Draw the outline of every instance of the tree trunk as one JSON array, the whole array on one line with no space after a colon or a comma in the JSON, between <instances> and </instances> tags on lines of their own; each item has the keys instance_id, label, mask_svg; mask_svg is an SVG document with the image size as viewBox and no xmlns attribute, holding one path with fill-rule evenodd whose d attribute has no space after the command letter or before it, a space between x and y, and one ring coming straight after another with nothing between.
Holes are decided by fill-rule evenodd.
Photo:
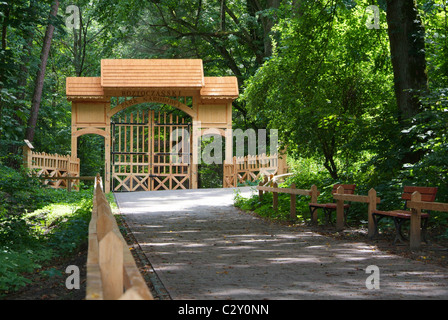
<instances>
[{"instance_id":1,"label":"tree trunk","mask_svg":"<svg viewBox=\"0 0 448 320\"><path fill-rule=\"evenodd\" d=\"M3 66L5 65L5 61L4 61L6 53L7 41L7 28L9 23L10 7L8 6L3 15L3 18L1 31L1 49L3 53L2 56L0 63L1 63L0 70L0 91L3 89L5 80ZM2 120L3 108L2 101L0 98L0 125ZM2 133L1 130L1 124L0 126L0 137Z\"/></svg>"},{"instance_id":2,"label":"tree trunk","mask_svg":"<svg viewBox=\"0 0 448 320\"><path fill-rule=\"evenodd\" d=\"M413 0L387 0L387 19L393 68L394 72L395 92L397 102L400 113L400 120L410 119L421 111L420 92L427 90L428 86L427 82L425 50L424 35L424 28L418 14L416 5Z\"/></svg>"},{"instance_id":3,"label":"tree trunk","mask_svg":"<svg viewBox=\"0 0 448 320\"><path fill-rule=\"evenodd\" d=\"M272 56L273 51L273 47L272 43L271 34L272 29L275 24L275 19L272 17L263 17L262 20L264 35L264 57L268 57ZM266 9L278 9L280 5L281 1L282 0L268 0L266 5Z\"/></svg>"},{"instance_id":4,"label":"tree trunk","mask_svg":"<svg viewBox=\"0 0 448 320\"><path fill-rule=\"evenodd\" d=\"M36 76L35 87L32 100L31 112L26 133L26 137L31 143L34 139L35 129L37 122L39 109L41 101L46 69L49 54L51 46L52 39L54 31L54 27L50 21L47 27L44 39L43 44L41 55L41 64ZM54 17L56 17L59 6L59 2L60 1L56 0L51 10L50 14Z\"/></svg>"}]
</instances>

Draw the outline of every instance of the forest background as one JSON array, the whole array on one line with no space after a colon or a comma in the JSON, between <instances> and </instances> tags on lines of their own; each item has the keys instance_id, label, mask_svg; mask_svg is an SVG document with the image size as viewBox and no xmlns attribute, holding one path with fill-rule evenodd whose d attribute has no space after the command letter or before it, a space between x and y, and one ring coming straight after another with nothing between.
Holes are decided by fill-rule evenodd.
<instances>
[{"instance_id":1,"label":"forest background","mask_svg":"<svg viewBox=\"0 0 448 320\"><path fill-rule=\"evenodd\" d=\"M18 217L30 208L17 208L37 185L23 177L21 149L25 139L30 140L38 152L69 154L71 146L71 106L65 95L65 77L99 77L101 59L199 58L203 60L205 76L237 76L241 95L234 104L233 127L244 129L278 129L280 141L287 147L290 169L296 174L286 182L305 188L315 183L324 194L337 182L357 183L357 193L365 195L370 188L376 188L386 208L400 206L399 196L404 185L434 186L439 188L437 201L448 202L448 14L448 1L440 0L320 0L247 0L243 1L223 0L72 1L2 0L0 4L1 43L0 62L0 217L9 221L13 211ZM88 135L79 139L78 155L81 160L81 175L92 176L104 171L104 152L90 152L104 148L103 138ZM222 179L217 168L203 167L201 180L204 187L219 186ZM448 237L446 215L435 215L436 226L442 226L441 237ZM79 9L79 20L75 19L73 5Z\"/></svg>"}]
</instances>

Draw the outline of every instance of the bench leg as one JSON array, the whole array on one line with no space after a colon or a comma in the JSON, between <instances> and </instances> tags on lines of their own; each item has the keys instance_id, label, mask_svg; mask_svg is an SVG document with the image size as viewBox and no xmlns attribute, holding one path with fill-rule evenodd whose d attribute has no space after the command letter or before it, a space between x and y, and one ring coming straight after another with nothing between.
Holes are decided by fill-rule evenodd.
<instances>
[{"instance_id":1,"label":"bench leg","mask_svg":"<svg viewBox=\"0 0 448 320\"><path fill-rule=\"evenodd\" d=\"M332 221L331 220L331 216L332 210L327 208L323 208L323 209L325 216L326 225L333 225Z\"/></svg>"},{"instance_id":2,"label":"bench leg","mask_svg":"<svg viewBox=\"0 0 448 320\"><path fill-rule=\"evenodd\" d=\"M373 214L372 215L372 216L374 224L374 233L372 237L372 239L378 238L379 236L379 230L378 226L379 222L384 216Z\"/></svg>"},{"instance_id":3,"label":"bench leg","mask_svg":"<svg viewBox=\"0 0 448 320\"><path fill-rule=\"evenodd\" d=\"M309 206L310 212L310 221L312 225L314 223L313 218L314 213L320 208L318 207ZM316 224L318 224L317 217L316 215Z\"/></svg>"},{"instance_id":4,"label":"bench leg","mask_svg":"<svg viewBox=\"0 0 448 320\"><path fill-rule=\"evenodd\" d=\"M410 240L402 234L402 227L404 223L405 222L410 220L408 219L393 218L396 226L396 230L397 234L396 239L394 242L401 241L399 242L403 243ZM426 231L428 223L428 219L426 218L422 220L421 233L423 241L426 243L428 243L426 235Z\"/></svg>"},{"instance_id":5,"label":"bench leg","mask_svg":"<svg viewBox=\"0 0 448 320\"><path fill-rule=\"evenodd\" d=\"M422 218L422 238L425 243L429 243L428 242L426 235L426 232L429 218L428 220L428 218L424 218L423 220Z\"/></svg>"},{"instance_id":6,"label":"bench leg","mask_svg":"<svg viewBox=\"0 0 448 320\"><path fill-rule=\"evenodd\" d=\"M396 236L394 242L394 244L399 241L400 243L404 243L409 240L404 236L402 232L402 228L403 224L407 219L402 219L394 217L394 221L396 232Z\"/></svg>"}]
</instances>

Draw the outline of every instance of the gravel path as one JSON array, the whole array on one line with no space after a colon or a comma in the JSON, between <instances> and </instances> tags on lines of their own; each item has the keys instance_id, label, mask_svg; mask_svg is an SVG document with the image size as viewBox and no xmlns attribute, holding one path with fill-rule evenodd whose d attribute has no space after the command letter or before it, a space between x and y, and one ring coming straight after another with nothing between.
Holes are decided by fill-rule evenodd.
<instances>
[{"instance_id":1,"label":"gravel path","mask_svg":"<svg viewBox=\"0 0 448 320\"><path fill-rule=\"evenodd\" d=\"M287 299L448 299L448 269L411 260L379 251L374 246L361 242L357 243L340 241L298 228L270 223L239 210L233 206L234 189L201 189L189 190L124 193L115 194L119 208L135 237L173 300L214 300L236 299L240 300ZM372 265L377 266L379 271L379 289L367 289L366 281L376 274L366 273L366 269ZM239 188L244 196L253 192L251 188Z\"/></svg>"}]
</instances>

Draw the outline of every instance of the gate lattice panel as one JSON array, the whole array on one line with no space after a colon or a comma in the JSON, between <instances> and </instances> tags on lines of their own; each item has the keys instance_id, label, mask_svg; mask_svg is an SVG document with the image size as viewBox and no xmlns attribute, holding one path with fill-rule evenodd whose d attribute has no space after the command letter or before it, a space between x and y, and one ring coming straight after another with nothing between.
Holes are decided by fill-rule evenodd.
<instances>
[{"instance_id":1,"label":"gate lattice panel","mask_svg":"<svg viewBox=\"0 0 448 320\"><path fill-rule=\"evenodd\" d=\"M125 116L112 124L112 152L111 156L112 162L111 174L112 188L114 192L126 191L130 192L139 191L189 189L191 185L191 159L189 135L191 124L183 117L176 115L149 110L145 112Z\"/></svg>"}]
</instances>

